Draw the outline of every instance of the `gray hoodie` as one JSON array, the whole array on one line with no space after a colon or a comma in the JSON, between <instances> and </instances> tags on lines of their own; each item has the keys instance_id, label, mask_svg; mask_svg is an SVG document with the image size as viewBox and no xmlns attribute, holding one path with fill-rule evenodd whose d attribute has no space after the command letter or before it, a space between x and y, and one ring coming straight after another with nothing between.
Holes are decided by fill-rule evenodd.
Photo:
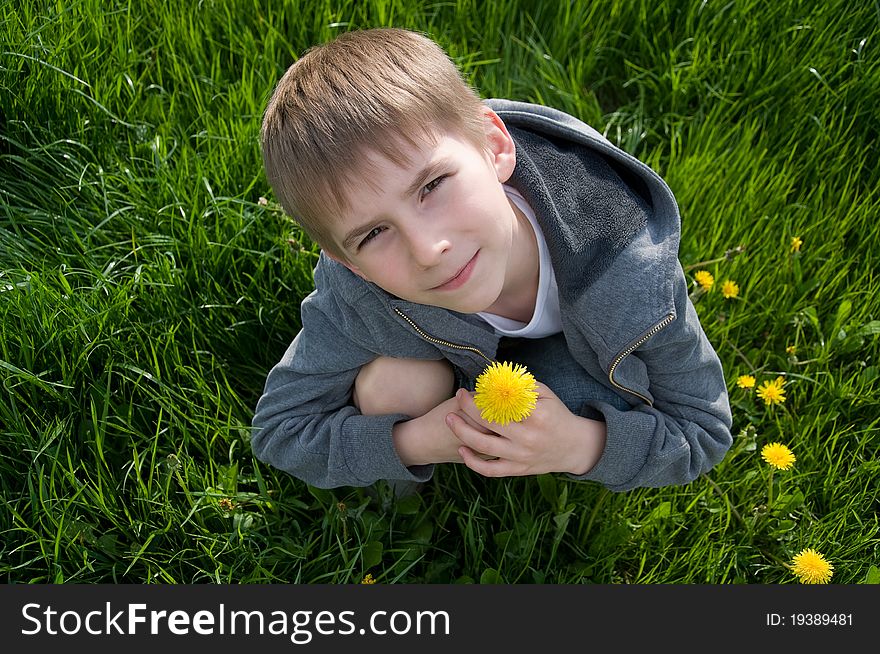
<instances>
[{"instance_id":1,"label":"gray hoodie","mask_svg":"<svg viewBox=\"0 0 880 654\"><path fill-rule=\"evenodd\" d=\"M721 365L698 320L678 258L680 222L677 204L668 186L656 173L579 120L552 108L504 100L486 102L503 119L517 146L517 165L509 183L529 202L544 233L557 279L563 330L571 354L590 375L626 399L627 411L600 401L588 402L581 415L604 418L607 429L605 451L589 473L571 478L597 481L613 491L687 483L717 464L731 445L731 414ZM351 403L351 390L360 367L379 356L449 360L460 375L473 380L495 354L499 339L492 328L477 316L402 300L367 282L322 254L315 269L315 289L301 305L302 329L269 374L253 419L252 447L257 458L317 487L364 486L381 479L427 481L434 466L404 466L393 447L391 430L408 415L363 416Z\"/></svg>"}]
</instances>

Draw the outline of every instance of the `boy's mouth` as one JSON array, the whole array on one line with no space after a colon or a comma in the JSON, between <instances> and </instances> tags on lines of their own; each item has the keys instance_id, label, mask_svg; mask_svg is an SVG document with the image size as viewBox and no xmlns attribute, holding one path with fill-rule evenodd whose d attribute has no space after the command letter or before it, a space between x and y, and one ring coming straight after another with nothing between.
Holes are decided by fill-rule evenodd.
<instances>
[{"instance_id":1,"label":"boy's mouth","mask_svg":"<svg viewBox=\"0 0 880 654\"><path fill-rule=\"evenodd\" d=\"M474 269L480 251L478 250L472 258L458 271L451 278L439 285L432 288L431 290L439 290L441 291L454 290L462 286L468 281Z\"/></svg>"}]
</instances>

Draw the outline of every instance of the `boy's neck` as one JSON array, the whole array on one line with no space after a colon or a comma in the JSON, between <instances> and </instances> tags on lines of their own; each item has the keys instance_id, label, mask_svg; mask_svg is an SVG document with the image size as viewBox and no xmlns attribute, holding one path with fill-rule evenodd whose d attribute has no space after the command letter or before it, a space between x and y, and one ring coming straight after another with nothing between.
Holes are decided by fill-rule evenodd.
<instances>
[{"instance_id":1,"label":"boy's neck","mask_svg":"<svg viewBox=\"0 0 880 654\"><path fill-rule=\"evenodd\" d=\"M509 201L516 217L507 273L503 289L496 302L484 311L503 317L525 323L530 321L534 313L539 281L540 263L537 239L530 221L513 202Z\"/></svg>"}]
</instances>

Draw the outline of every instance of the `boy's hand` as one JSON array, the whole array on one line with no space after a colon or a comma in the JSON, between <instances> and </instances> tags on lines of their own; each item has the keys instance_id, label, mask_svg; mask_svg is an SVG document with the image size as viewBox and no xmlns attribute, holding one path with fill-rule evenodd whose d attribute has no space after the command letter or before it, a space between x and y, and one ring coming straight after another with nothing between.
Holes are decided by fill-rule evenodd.
<instances>
[{"instance_id":1,"label":"boy's hand","mask_svg":"<svg viewBox=\"0 0 880 654\"><path fill-rule=\"evenodd\" d=\"M463 445L458 449L462 460L471 470L488 477L520 476L556 472L565 472L581 475L593 468L604 450L606 430L604 423L574 415L549 388L539 383L537 405L529 417L519 423L513 422L503 426L483 420L470 392L461 389L454 395L460 410L447 414L447 424Z\"/></svg>"},{"instance_id":2,"label":"boy's hand","mask_svg":"<svg viewBox=\"0 0 880 654\"><path fill-rule=\"evenodd\" d=\"M445 420L446 416L452 412L461 410L459 402L455 396L443 402L423 416L399 423L393 427L392 436L395 447L401 460L406 466L445 463L464 463L463 459L459 451L462 445ZM491 433L465 415L460 420L479 433ZM472 456L482 456L477 453L472 453Z\"/></svg>"}]
</instances>

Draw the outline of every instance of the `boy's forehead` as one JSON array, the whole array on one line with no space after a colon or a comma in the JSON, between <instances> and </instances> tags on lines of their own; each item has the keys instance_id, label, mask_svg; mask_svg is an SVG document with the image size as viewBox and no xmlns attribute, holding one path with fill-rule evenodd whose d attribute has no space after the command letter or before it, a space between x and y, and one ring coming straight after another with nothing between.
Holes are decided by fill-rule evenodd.
<instances>
[{"instance_id":1,"label":"boy's forehead","mask_svg":"<svg viewBox=\"0 0 880 654\"><path fill-rule=\"evenodd\" d=\"M443 138L443 134L438 130L421 130L406 134L388 134L386 138L362 145L359 149L355 163L355 174L362 175L383 168L399 168L403 170L415 167L432 156Z\"/></svg>"},{"instance_id":2,"label":"boy's forehead","mask_svg":"<svg viewBox=\"0 0 880 654\"><path fill-rule=\"evenodd\" d=\"M344 176L341 186L347 198L349 205L367 190L380 194L401 192L417 178L422 171L437 159L442 157L443 135L436 133L415 134L405 137L398 135L391 136L388 141L380 146L366 145L354 152L351 164Z\"/></svg>"}]
</instances>

